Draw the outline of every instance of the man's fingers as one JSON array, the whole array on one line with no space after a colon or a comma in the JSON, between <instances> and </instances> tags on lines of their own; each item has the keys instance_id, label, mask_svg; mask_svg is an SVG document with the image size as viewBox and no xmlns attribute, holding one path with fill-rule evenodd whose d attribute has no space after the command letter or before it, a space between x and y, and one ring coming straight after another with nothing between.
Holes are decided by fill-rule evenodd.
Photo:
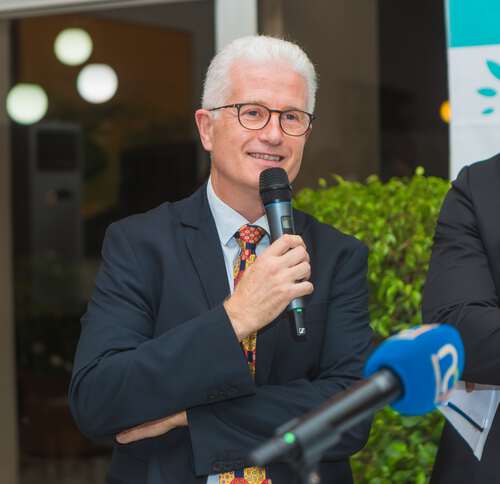
<instances>
[{"instance_id":1,"label":"man's fingers","mask_svg":"<svg viewBox=\"0 0 500 484\"><path fill-rule=\"evenodd\" d=\"M301 282L296 282L289 286L288 296L291 300L296 298L305 296L311 294L314 290L313 284L309 281L299 281Z\"/></svg>"},{"instance_id":2,"label":"man's fingers","mask_svg":"<svg viewBox=\"0 0 500 484\"><path fill-rule=\"evenodd\" d=\"M470 382L465 382L465 387L467 392L470 392L474 391L475 387L475 384Z\"/></svg>"},{"instance_id":3,"label":"man's fingers","mask_svg":"<svg viewBox=\"0 0 500 484\"><path fill-rule=\"evenodd\" d=\"M135 441L159 436L164 434L176 427L184 426L188 426L186 410L168 417L145 423L119 433L116 437L117 442L121 444L127 444Z\"/></svg>"},{"instance_id":4,"label":"man's fingers","mask_svg":"<svg viewBox=\"0 0 500 484\"><path fill-rule=\"evenodd\" d=\"M271 244L262 254L267 253L271 255L278 256L282 255L289 251L289 250L301 245L305 248L305 244L303 240L300 236L296 235L285 234Z\"/></svg>"},{"instance_id":5,"label":"man's fingers","mask_svg":"<svg viewBox=\"0 0 500 484\"><path fill-rule=\"evenodd\" d=\"M148 423L137 426L117 434L116 439L118 443L122 444L126 444L147 438L157 437L165 433L169 430L169 425L167 419L163 419L163 420L155 422Z\"/></svg>"},{"instance_id":6,"label":"man's fingers","mask_svg":"<svg viewBox=\"0 0 500 484\"><path fill-rule=\"evenodd\" d=\"M287 276L293 281L297 281L308 280L311 274L311 268L309 262L304 261L294 266L289 268Z\"/></svg>"},{"instance_id":7,"label":"man's fingers","mask_svg":"<svg viewBox=\"0 0 500 484\"><path fill-rule=\"evenodd\" d=\"M309 263L310 257L307 251L303 245L299 245L285 253L285 254L281 256L280 262L283 267L292 267L297 265L304 261Z\"/></svg>"},{"instance_id":8,"label":"man's fingers","mask_svg":"<svg viewBox=\"0 0 500 484\"><path fill-rule=\"evenodd\" d=\"M126 444L140 440L155 437L161 435L167 431L158 424L154 424L149 426L131 429L121 433L116 436L117 441L122 444Z\"/></svg>"},{"instance_id":9,"label":"man's fingers","mask_svg":"<svg viewBox=\"0 0 500 484\"><path fill-rule=\"evenodd\" d=\"M300 281L302 282L298 282L293 285L293 295L292 299L299 297L305 296L310 294L314 291L314 287L312 283L309 281Z\"/></svg>"}]
</instances>

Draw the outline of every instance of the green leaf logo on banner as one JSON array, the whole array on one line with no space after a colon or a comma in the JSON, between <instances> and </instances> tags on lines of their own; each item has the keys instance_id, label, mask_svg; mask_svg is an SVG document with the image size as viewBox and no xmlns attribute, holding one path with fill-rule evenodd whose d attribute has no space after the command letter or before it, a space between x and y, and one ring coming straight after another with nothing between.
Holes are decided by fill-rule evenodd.
<instances>
[{"instance_id":1,"label":"green leaf logo on banner","mask_svg":"<svg viewBox=\"0 0 500 484\"><path fill-rule=\"evenodd\" d=\"M495 89L491 88L480 88L479 90L478 88L478 93L483 96L488 97L493 97L497 95L497 91Z\"/></svg>"},{"instance_id":2,"label":"green leaf logo on banner","mask_svg":"<svg viewBox=\"0 0 500 484\"><path fill-rule=\"evenodd\" d=\"M500 64L490 60L489 59L486 63L491 73L498 79L500 79Z\"/></svg>"},{"instance_id":3,"label":"green leaf logo on banner","mask_svg":"<svg viewBox=\"0 0 500 484\"><path fill-rule=\"evenodd\" d=\"M496 79L500 80L500 64L494 61L490 60L486 60L486 64L488 68L491 73ZM477 93L482 96L488 98L492 98L497 96L498 92L495 88L489 87L484 87L477 89ZM482 115L488 116L495 112L495 108L491 107L487 107L482 110Z\"/></svg>"}]
</instances>

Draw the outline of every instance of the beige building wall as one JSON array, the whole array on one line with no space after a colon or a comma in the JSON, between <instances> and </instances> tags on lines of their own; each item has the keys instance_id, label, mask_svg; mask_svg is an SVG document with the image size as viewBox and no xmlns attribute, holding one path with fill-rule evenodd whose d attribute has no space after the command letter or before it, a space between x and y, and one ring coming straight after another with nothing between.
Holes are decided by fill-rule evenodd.
<instances>
[{"instance_id":1,"label":"beige building wall","mask_svg":"<svg viewBox=\"0 0 500 484\"><path fill-rule=\"evenodd\" d=\"M361 179L379 170L378 42L377 19L377 2L372 0L260 0L260 33L283 36L300 44L310 56L319 71L319 88L316 107L317 119L305 153L301 173L295 184L295 190L305 185L315 187L319 177L327 177L331 173L337 173L345 177Z\"/></svg>"},{"instance_id":2,"label":"beige building wall","mask_svg":"<svg viewBox=\"0 0 500 484\"><path fill-rule=\"evenodd\" d=\"M4 102L0 102L0 292L1 296L0 311L0 457L0 483L17 484L18 458L15 373L14 362L14 328L12 279L11 220L10 197L11 190L10 181L10 163L8 125ZM9 86L9 36L8 21L0 21L0 100L4 100Z\"/></svg>"}]
</instances>

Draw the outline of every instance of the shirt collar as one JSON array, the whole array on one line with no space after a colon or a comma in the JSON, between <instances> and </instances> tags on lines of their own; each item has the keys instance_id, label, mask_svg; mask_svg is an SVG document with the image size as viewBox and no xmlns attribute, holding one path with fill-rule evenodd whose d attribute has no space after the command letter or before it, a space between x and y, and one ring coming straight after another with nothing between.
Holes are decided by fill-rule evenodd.
<instances>
[{"instance_id":1,"label":"shirt collar","mask_svg":"<svg viewBox=\"0 0 500 484\"><path fill-rule=\"evenodd\" d=\"M248 220L224 202L216 195L211 182L211 178L210 176L207 185L207 196L210 209L215 222L219 237L222 245L228 245L233 239L235 234L241 226L251 223ZM265 214L252 224L263 228L266 232L265 238L270 232L267 217Z\"/></svg>"}]
</instances>

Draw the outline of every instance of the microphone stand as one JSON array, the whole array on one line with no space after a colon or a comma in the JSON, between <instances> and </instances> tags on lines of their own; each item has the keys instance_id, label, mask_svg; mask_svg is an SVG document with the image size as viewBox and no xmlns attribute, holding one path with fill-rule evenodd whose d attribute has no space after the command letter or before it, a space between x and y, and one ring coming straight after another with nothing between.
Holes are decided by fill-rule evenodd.
<instances>
[{"instance_id":1,"label":"microphone stand","mask_svg":"<svg viewBox=\"0 0 500 484\"><path fill-rule=\"evenodd\" d=\"M252 452L250 458L254 465L262 466L279 459L284 460L300 477L302 484L320 484L318 465L324 453L341 439L343 433L381 408L397 399L402 394L402 388L398 377L391 370L383 369L371 376L368 380L362 381L343 392L328 400L318 408L302 417L293 419L277 429L276 436Z\"/></svg>"},{"instance_id":2,"label":"microphone stand","mask_svg":"<svg viewBox=\"0 0 500 484\"><path fill-rule=\"evenodd\" d=\"M285 455L285 461L294 472L297 478L296 480L298 484L321 484L321 479L318 466L323 455L326 450L337 443L341 438L343 430L332 430L328 434L324 434L315 442L299 450L295 449ZM293 432L297 425L301 419L297 418L286 423L277 429L276 436L283 436L288 432Z\"/></svg>"}]
</instances>

